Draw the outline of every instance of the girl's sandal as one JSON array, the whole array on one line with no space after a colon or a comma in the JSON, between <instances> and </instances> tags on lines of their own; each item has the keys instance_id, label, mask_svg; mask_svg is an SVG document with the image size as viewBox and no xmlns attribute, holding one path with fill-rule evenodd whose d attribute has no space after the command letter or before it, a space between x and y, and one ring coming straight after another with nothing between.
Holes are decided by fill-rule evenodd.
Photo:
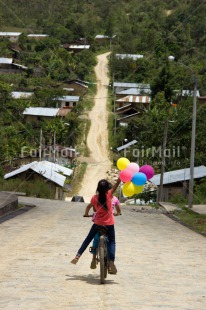
<instances>
[{"instance_id":1,"label":"girl's sandal","mask_svg":"<svg viewBox=\"0 0 206 310\"><path fill-rule=\"evenodd\" d=\"M79 258L79 256L76 256L71 262L72 264L76 264L78 262Z\"/></svg>"}]
</instances>

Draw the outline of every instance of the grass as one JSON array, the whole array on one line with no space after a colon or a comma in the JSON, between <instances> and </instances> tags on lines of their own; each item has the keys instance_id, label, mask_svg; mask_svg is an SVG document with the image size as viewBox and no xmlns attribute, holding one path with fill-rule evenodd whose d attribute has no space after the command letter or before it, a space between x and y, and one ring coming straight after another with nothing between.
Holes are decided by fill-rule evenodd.
<instances>
[{"instance_id":1,"label":"grass","mask_svg":"<svg viewBox=\"0 0 206 310\"><path fill-rule=\"evenodd\" d=\"M202 234L206 235L206 215L199 214L190 209L186 208L187 207L182 207L180 211L175 211L173 214L184 224L195 231Z\"/></svg>"},{"instance_id":2,"label":"grass","mask_svg":"<svg viewBox=\"0 0 206 310\"><path fill-rule=\"evenodd\" d=\"M82 181L87 168L87 163L83 162L84 163L78 163L77 167L75 168L74 175L72 181L72 186L71 190L67 195L67 197L71 197L77 194L79 191L81 187L81 183Z\"/></svg>"}]
</instances>

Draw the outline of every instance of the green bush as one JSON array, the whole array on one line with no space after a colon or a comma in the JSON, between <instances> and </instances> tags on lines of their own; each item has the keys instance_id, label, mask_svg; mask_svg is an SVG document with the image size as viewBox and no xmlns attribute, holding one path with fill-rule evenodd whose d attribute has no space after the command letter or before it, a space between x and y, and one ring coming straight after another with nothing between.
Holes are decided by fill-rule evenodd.
<instances>
[{"instance_id":1,"label":"green bush","mask_svg":"<svg viewBox=\"0 0 206 310\"><path fill-rule=\"evenodd\" d=\"M173 195L171 199L169 200L171 203L178 204L186 204L187 202L186 198L184 198L182 194L178 193L178 194Z\"/></svg>"}]
</instances>

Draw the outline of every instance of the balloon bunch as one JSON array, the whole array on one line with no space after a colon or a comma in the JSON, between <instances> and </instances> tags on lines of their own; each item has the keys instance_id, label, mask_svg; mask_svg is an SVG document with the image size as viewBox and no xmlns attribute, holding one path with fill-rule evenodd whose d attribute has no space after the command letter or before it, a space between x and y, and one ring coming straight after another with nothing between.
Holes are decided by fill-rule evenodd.
<instances>
[{"instance_id":1,"label":"balloon bunch","mask_svg":"<svg viewBox=\"0 0 206 310\"><path fill-rule=\"evenodd\" d=\"M125 196L130 197L134 195L134 194L138 194L142 192L145 184L147 180L150 180L154 175L154 170L152 166L148 165L144 165L140 167L137 163L131 162L126 158L123 157L118 159L117 164L117 168L121 170L119 176L120 180L125 184L122 186L122 191L124 195Z\"/></svg>"}]
</instances>

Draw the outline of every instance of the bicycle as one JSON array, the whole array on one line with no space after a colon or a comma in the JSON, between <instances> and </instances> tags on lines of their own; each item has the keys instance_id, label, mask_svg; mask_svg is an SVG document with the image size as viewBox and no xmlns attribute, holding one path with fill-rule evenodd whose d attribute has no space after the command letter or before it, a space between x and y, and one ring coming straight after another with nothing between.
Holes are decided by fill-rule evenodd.
<instances>
[{"instance_id":1,"label":"bicycle","mask_svg":"<svg viewBox=\"0 0 206 310\"><path fill-rule=\"evenodd\" d=\"M108 230L106 226L102 226L98 225L97 229L97 233L100 232L100 236L97 249L92 247L89 248L89 250L92 254L94 250L96 254L96 260L97 264L100 263L100 284L104 284L105 282L105 278L107 277L108 269L108 256L107 245L108 241L107 236L107 230ZM92 217L92 215L89 215L85 216L84 214L84 217Z\"/></svg>"},{"instance_id":2,"label":"bicycle","mask_svg":"<svg viewBox=\"0 0 206 310\"><path fill-rule=\"evenodd\" d=\"M98 246L96 254L96 259L97 263L100 263L100 284L104 284L107 276L108 270L108 258L107 245L108 241L107 236L107 227L105 226L98 226L97 233L98 231L100 232L100 236L98 244ZM93 248L91 246L90 251L91 251L95 248ZM95 250L96 252L96 247Z\"/></svg>"}]
</instances>

